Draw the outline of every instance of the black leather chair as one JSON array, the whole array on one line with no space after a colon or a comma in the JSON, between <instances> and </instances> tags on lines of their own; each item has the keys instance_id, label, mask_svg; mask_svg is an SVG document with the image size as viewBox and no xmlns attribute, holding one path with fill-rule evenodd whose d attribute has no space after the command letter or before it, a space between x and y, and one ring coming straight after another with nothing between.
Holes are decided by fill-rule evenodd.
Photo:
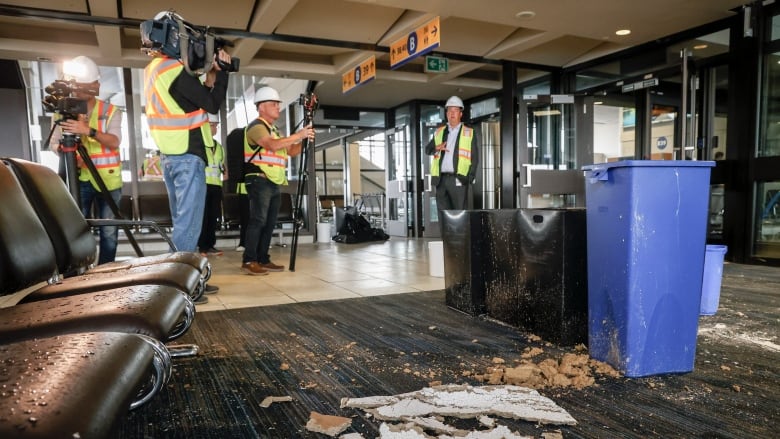
<instances>
[{"instance_id":1,"label":"black leather chair","mask_svg":"<svg viewBox=\"0 0 780 439\"><path fill-rule=\"evenodd\" d=\"M145 403L165 385L171 375L171 361L165 349L158 341L142 335L107 332L77 334L0 344L0 379L9 385L4 398L0 398L0 438L51 438L58 437L103 438L116 437L118 422L128 411Z\"/></svg>"},{"instance_id":2,"label":"black leather chair","mask_svg":"<svg viewBox=\"0 0 780 439\"><path fill-rule=\"evenodd\" d=\"M53 247L56 264L45 279L50 279L51 283L30 293L22 299L23 303L134 285L147 284L165 285L177 288L196 298L202 295L204 282L200 271L191 265L179 262L156 262L139 266L129 265L113 271L90 271L62 279L58 274L82 271L94 261L96 254L96 241L87 222L62 181L54 172L41 165L17 159L4 159L2 169L9 174L8 181L0 195L0 206L19 206L20 212L9 217L6 226L14 226L19 232L19 236L8 236L12 240L25 242L33 238L42 242L48 240ZM23 246L10 244L9 249L22 251ZM50 261L41 257L37 262L45 265ZM21 280L29 280L24 275ZM19 255L23 260L28 257ZM181 253L184 257L190 253Z\"/></svg>"},{"instance_id":3,"label":"black leather chair","mask_svg":"<svg viewBox=\"0 0 780 439\"><path fill-rule=\"evenodd\" d=\"M126 261L121 261L93 266L96 258L96 242L91 230L92 225L103 224L158 226L154 224L129 220L88 220L84 218L79 208L58 175L43 165L15 158L5 158L4 162L14 173L44 226L49 233L57 255L57 263L60 274L75 272L103 273L132 270L136 267L153 266L163 263L182 263L192 266L201 273L202 283L206 282L211 274L211 268L207 258L192 252L178 252L134 258Z\"/></svg>"},{"instance_id":4,"label":"black leather chair","mask_svg":"<svg viewBox=\"0 0 780 439\"><path fill-rule=\"evenodd\" d=\"M65 332L106 330L146 334L164 341L174 339L188 329L194 317L194 304L185 290L161 283L130 283L127 275L121 288L111 287L107 274L75 276L75 288L68 289L70 283L66 281L41 288L36 288L57 272L55 252L48 235L14 176L6 166L0 164L0 204L5 208L0 211L0 295L14 293L26 289L34 290L35 300L26 300L29 295L22 298L23 305L0 309L0 340L12 340L30 337L43 337ZM194 268L180 264L192 273ZM40 299L59 297L54 301ZM55 295L46 290L53 287Z\"/></svg>"}]
</instances>

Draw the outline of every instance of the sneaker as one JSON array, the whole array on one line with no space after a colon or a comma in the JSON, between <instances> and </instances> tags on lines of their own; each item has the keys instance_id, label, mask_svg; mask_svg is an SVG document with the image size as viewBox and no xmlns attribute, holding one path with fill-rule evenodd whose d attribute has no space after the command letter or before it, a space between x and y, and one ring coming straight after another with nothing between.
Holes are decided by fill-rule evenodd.
<instances>
[{"instance_id":1,"label":"sneaker","mask_svg":"<svg viewBox=\"0 0 780 439\"><path fill-rule=\"evenodd\" d=\"M241 245L238 245L235 249L236 252L241 252L245 251L245 247Z\"/></svg>"},{"instance_id":2,"label":"sneaker","mask_svg":"<svg viewBox=\"0 0 780 439\"><path fill-rule=\"evenodd\" d=\"M242 264L241 269L246 273L250 275L267 275L268 271L260 264L257 262L254 261L250 262L246 262Z\"/></svg>"},{"instance_id":3,"label":"sneaker","mask_svg":"<svg viewBox=\"0 0 780 439\"><path fill-rule=\"evenodd\" d=\"M203 295L198 299L193 302L196 304L204 304L209 302L208 298Z\"/></svg>"},{"instance_id":4,"label":"sneaker","mask_svg":"<svg viewBox=\"0 0 780 439\"><path fill-rule=\"evenodd\" d=\"M221 256L225 253L224 252L213 247L207 250L207 253L211 255Z\"/></svg>"},{"instance_id":5,"label":"sneaker","mask_svg":"<svg viewBox=\"0 0 780 439\"><path fill-rule=\"evenodd\" d=\"M284 266L280 265L277 265L269 261L269 262L264 264L262 263L259 265L263 268L268 271L275 272L279 272L284 271Z\"/></svg>"},{"instance_id":6,"label":"sneaker","mask_svg":"<svg viewBox=\"0 0 780 439\"><path fill-rule=\"evenodd\" d=\"M219 287L214 285L208 284L205 287L204 294L213 294L219 291Z\"/></svg>"}]
</instances>

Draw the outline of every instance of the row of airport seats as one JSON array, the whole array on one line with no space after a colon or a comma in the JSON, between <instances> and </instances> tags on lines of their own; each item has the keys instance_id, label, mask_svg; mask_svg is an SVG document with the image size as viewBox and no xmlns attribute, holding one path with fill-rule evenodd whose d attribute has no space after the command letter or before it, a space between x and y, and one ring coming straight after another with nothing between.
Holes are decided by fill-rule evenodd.
<instances>
[{"instance_id":1,"label":"row of airport seats","mask_svg":"<svg viewBox=\"0 0 780 439\"><path fill-rule=\"evenodd\" d=\"M113 436L118 422L128 411L143 405L163 388L171 375L172 353L188 354L197 353L197 347L168 345L187 331L196 315L193 300L201 294L210 273L209 261L195 253L175 252L94 266L97 249L91 223L85 219L59 176L45 166L15 158L0 159L0 262L0 295L17 294L23 297L15 304L0 310L0 437L40 438L57 437L101 438ZM100 220L105 225L113 220Z\"/></svg>"}]
</instances>

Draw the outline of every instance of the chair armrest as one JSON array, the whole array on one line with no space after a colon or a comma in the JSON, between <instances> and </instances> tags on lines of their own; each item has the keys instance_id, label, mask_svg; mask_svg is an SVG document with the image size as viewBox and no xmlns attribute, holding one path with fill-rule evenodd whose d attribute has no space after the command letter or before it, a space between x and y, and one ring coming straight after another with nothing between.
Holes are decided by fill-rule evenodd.
<instances>
[{"instance_id":1,"label":"chair armrest","mask_svg":"<svg viewBox=\"0 0 780 439\"><path fill-rule=\"evenodd\" d=\"M170 247L172 253L177 251L177 250L173 242L166 232L165 232L155 221L122 219L87 219L87 223L92 227L105 226L116 226L120 227L123 226L146 227L150 228L156 231Z\"/></svg>"}]
</instances>

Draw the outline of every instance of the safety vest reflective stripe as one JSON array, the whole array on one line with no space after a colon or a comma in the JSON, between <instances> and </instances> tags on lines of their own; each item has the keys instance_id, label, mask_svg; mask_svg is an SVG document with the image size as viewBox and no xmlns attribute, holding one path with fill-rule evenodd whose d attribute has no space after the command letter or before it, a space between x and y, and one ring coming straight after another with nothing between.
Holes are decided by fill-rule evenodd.
<instances>
[{"instance_id":1,"label":"safety vest reflective stripe","mask_svg":"<svg viewBox=\"0 0 780 439\"><path fill-rule=\"evenodd\" d=\"M182 114L175 110L172 111L166 103L165 99L160 95L158 88L154 86L159 77L182 66L178 60L166 58L160 60L159 65L147 78L146 90L147 104L148 107L146 112L148 126L152 129L189 129L200 126L208 122L208 117L205 111L201 109L191 112Z\"/></svg>"},{"instance_id":2,"label":"safety vest reflective stripe","mask_svg":"<svg viewBox=\"0 0 780 439\"><path fill-rule=\"evenodd\" d=\"M262 158L258 163L264 164L270 166L286 167L286 156L269 153L265 152L262 156Z\"/></svg>"}]
</instances>

